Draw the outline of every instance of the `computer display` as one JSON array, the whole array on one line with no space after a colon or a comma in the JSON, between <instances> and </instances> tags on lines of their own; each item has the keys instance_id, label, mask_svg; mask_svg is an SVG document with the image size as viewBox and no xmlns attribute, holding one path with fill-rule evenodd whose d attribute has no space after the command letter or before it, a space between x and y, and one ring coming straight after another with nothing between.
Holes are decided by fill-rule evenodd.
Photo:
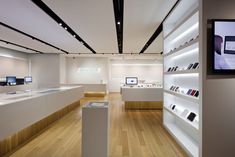
<instances>
[{"instance_id":1,"label":"computer display","mask_svg":"<svg viewBox=\"0 0 235 157\"><path fill-rule=\"evenodd\" d=\"M126 77L126 85L137 85L138 83L138 78L136 77Z\"/></svg>"},{"instance_id":2,"label":"computer display","mask_svg":"<svg viewBox=\"0 0 235 157\"><path fill-rule=\"evenodd\" d=\"M16 85L16 77L14 76L7 76L6 79L7 84L10 85Z\"/></svg>"},{"instance_id":3,"label":"computer display","mask_svg":"<svg viewBox=\"0 0 235 157\"><path fill-rule=\"evenodd\" d=\"M235 20L227 20L229 19L224 20L220 19L221 20L216 19L218 20L213 20L213 24L212 22L213 28L213 38L212 43L213 41L212 64L212 68L213 72L222 73L235 73Z\"/></svg>"},{"instance_id":4,"label":"computer display","mask_svg":"<svg viewBox=\"0 0 235 157\"><path fill-rule=\"evenodd\" d=\"M26 76L24 79L25 83L32 83L32 77L30 76Z\"/></svg>"}]
</instances>

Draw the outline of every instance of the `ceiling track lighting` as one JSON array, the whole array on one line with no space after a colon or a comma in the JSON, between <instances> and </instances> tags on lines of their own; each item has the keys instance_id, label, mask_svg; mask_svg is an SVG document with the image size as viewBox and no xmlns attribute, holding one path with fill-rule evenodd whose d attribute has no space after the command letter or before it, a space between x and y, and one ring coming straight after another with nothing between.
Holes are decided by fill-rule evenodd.
<instances>
[{"instance_id":1,"label":"ceiling track lighting","mask_svg":"<svg viewBox=\"0 0 235 157\"><path fill-rule=\"evenodd\" d=\"M76 35L76 32L70 27L52 10L42 1L40 0L30 0L41 9L49 16L54 20L61 26L64 27L65 30L73 36L79 41L82 41L84 46L88 49L93 53L95 54L97 52L89 46L77 33Z\"/></svg>"},{"instance_id":2,"label":"ceiling track lighting","mask_svg":"<svg viewBox=\"0 0 235 157\"><path fill-rule=\"evenodd\" d=\"M124 0L113 0L114 15L115 17L116 30L117 38L117 42L119 53L122 54L123 52L123 22L124 6Z\"/></svg>"},{"instance_id":3,"label":"ceiling track lighting","mask_svg":"<svg viewBox=\"0 0 235 157\"><path fill-rule=\"evenodd\" d=\"M57 49L59 48L55 46L42 40L37 38L22 31L12 27L4 23L0 22L0 26L1 25L7 28L17 32L30 38L33 40L35 40L47 45L48 46L52 47L56 49ZM66 51L61 49L62 51L63 52L67 54L68 54L70 53Z\"/></svg>"},{"instance_id":4,"label":"ceiling track lighting","mask_svg":"<svg viewBox=\"0 0 235 157\"><path fill-rule=\"evenodd\" d=\"M173 7L171 9L165 17L161 23L150 38L144 46L139 53L140 53L140 54L145 52L146 50L153 42L159 35L162 31L163 29L163 23L165 20L173 10L176 6L181 0L177 0Z\"/></svg>"},{"instance_id":5,"label":"ceiling track lighting","mask_svg":"<svg viewBox=\"0 0 235 157\"><path fill-rule=\"evenodd\" d=\"M34 51L38 53L43 54L43 52L37 50L24 46L14 43L0 39L0 42L5 42L6 44L10 44L21 48L25 48L23 49Z\"/></svg>"}]
</instances>

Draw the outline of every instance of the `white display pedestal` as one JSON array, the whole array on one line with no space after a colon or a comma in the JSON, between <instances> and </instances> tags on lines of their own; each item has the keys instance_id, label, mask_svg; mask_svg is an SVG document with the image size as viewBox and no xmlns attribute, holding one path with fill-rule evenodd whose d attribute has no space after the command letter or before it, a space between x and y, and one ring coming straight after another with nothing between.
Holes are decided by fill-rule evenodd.
<instances>
[{"instance_id":1,"label":"white display pedestal","mask_svg":"<svg viewBox=\"0 0 235 157\"><path fill-rule=\"evenodd\" d=\"M109 124L108 109L108 102L91 102L82 108L82 157L108 157L108 128Z\"/></svg>"}]
</instances>

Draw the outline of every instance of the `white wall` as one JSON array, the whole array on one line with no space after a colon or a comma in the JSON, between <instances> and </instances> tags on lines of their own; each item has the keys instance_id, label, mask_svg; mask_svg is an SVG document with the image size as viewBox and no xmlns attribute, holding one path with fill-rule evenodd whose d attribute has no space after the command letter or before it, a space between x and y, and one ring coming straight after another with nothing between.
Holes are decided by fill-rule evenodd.
<instances>
[{"instance_id":1,"label":"white wall","mask_svg":"<svg viewBox=\"0 0 235 157\"><path fill-rule=\"evenodd\" d=\"M121 83L125 83L125 77L138 77L139 80L145 80L146 83L162 82L163 76L163 67L162 63L157 62L154 60L111 60L110 63L110 76L109 83L110 81L109 90L111 92L119 92L120 90L120 85Z\"/></svg>"},{"instance_id":2,"label":"white wall","mask_svg":"<svg viewBox=\"0 0 235 157\"><path fill-rule=\"evenodd\" d=\"M37 84L38 88L52 87L59 86L60 82L60 56L57 54L32 54L30 55L31 63L31 68L33 80L34 84Z\"/></svg>"},{"instance_id":3,"label":"white wall","mask_svg":"<svg viewBox=\"0 0 235 157\"><path fill-rule=\"evenodd\" d=\"M29 75L30 71L29 64L29 60L27 54L17 51L1 47L0 48L0 78L2 78L8 76L14 76L24 78L24 77Z\"/></svg>"},{"instance_id":4,"label":"white wall","mask_svg":"<svg viewBox=\"0 0 235 157\"><path fill-rule=\"evenodd\" d=\"M71 58L67 56L66 63L66 83L71 84L98 84L102 82L107 83L107 87L109 92L120 92L120 85L125 82L125 77L130 76L135 76L150 83L153 82L162 82L163 74L162 63L158 63L154 60L110 60L107 58L82 57ZM80 67L80 72L79 70Z\"/></svg>"},{"instance_id":5,"label":"white wall","mask_svg":"<svg viewBox=\"0 0 235 157\"><path fill-rule=\"evenodd\" d=\"M235 1L227 0L200 0L201 18L201 30L200 34L202 34L202 45L201 49L203 50L202 57L203 61L202 65L204 70L203 71L203 93L202 97L203 101L202 106L202 145L202 157L235 157L235 127L234 123L235 117L235 96L234 98L235 81L234 76L221 76L209 75L206 70L208 62L207 61L207 50L208 46L207 41L207 19L234 19L235 15Z\"/></svg>"},{"instance_id":6,"label":"white wall","mask_svg":"<svg viewBox=\"0 0 235 157\"><path fill-rule=\"evenodd\" d=\"M68 84L92 84L107 83L108 81L108 58L104 58L86 57L77 57L75 58L67 57L66 62L66 74L67 78L66 79Z\"/></svg>"},{"instance_id":7,"label":"white wall","mask_svg":"<svg viewBox=\"0 0 235 157\"><path fill-rule=\"evenodd\" d=\"M60 82L61 84L66 83L66 57L62 55L60 55Z\"/></svg>"}]
</instances>

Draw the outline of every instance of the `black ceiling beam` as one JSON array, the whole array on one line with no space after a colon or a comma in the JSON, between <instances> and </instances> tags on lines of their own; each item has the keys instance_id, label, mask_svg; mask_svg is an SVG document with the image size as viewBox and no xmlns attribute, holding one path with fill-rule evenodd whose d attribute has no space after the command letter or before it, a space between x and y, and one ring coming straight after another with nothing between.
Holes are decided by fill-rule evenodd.
<instances>
[{"instance_id":1,"label":"black ceiling beam","mask_svg":"<svg viewBox=\"0 0 235 157\"><path fill-rule=\"evenodd\" d=\"M124 0L113 0L113 4L115 19L116 31L117 37L118 49L120 54L124 53L123 52L123 22L124 6Z\"/></svg>"},{"instance_id":2,"label":"black ceiling beam","mask_svg":"<svg viewBox=\"0 0 235 157\"><path fill-rule=\"evenodd\" d=\"M33 51L41 54L45 53L43 52L42 52L38 50L37 50L24 46L11 42L4 40L0 39L0 42L6 42L4 43L9 44L19 47L24 48L24 49Z\"/></svg>"},{"instance_id":3,"label":"black ceiling beam","mask_svg":"<svg viewBox=\"0 0 235 157\"><path fill-rule=\"evenodd\" d=\"M159 35L162 31L163 29L163 23L169 15L181 0L177 0L173 7L171 9L160 24L153 34L141 50L140 53L144 53L145 51L152 43Z\"/></svg>"},{"instance_id":4,"label":"black ceiling beam","mask_svg":"<svg viewBox=\"0 0 235 157\"><path fill-rule=\"evenodd\" d=\"M15 28L4 23L0 22L0 26L1 25L12 30L24 35L34 40L36 40L51 47L52 47L65 53L67 54L70 53L66 51L53 45L42 40L37 38L22 31Z\"/></svg>"},{"instance_id":5,"label":"black ceiling beam","mask_svg":"<svg viewBox=\"0 0 235 157\"><path fill-rule=\"evenodd\" d=\"M87 48L93 53L95 54L97 52L89 46L73 29L68 25L52 10L41 0L33 0L31 1L35 4L41 9L49 16L54 20L61 26L69 33L75 38L82 44Z\"/></svg>"}]
</instances>

